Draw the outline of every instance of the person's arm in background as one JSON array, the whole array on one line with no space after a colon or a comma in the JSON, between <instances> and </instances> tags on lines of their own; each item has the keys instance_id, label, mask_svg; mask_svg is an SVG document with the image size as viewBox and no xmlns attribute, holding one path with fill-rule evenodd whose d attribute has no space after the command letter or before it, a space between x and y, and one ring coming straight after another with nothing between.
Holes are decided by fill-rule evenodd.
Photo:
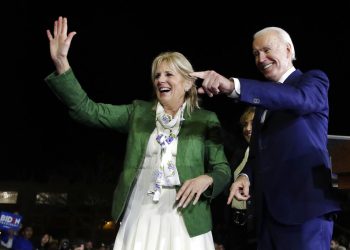
<instances>
[{"instance_id":1,"label":"person's arm in background","mask_svg":"<svg viewBox=\"0 0 350 250\"><path fill-rule=\"evenodd\" d=\"M13 244L14 234L15 236L15 231L11 229L8 229L7 232L7 238L6 243L2 238L1 241L1 246L5 247L6 248L11 249Z\"/></svg>"}]
</instances>

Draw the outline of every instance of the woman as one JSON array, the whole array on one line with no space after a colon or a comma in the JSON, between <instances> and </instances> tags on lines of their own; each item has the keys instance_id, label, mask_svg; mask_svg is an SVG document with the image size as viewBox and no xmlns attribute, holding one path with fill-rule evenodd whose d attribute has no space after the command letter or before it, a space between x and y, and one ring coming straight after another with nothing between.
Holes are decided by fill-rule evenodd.
<instances>
[{"instance_id":1,"label":"woman","mask_svg":"<svg viewBox=\"0 0 350 250\"><path fill-rule=\"evenodd\" d=\"M48 29L51 57L56 67L56 72L48 76L46 80L52 90L69 109L71 115L75 120L91 126L106 128L128 133L126 154L123 168L114 195L112 213L115 220L119 220L122 213L124 213L113 249L214 249L211 228L210 200L216 196L223 190L230 180L230 171L221 142L219 121L214 113L199 109L196 88L194 83L195 79L188 75L193 71L191 64L181 53L175 52L162 53L154 59L152 66L152 81L157 100L150 102L137 100L129 105L115 105L96 103L89 99L79 84L68 62L67 55L75 32L67 33L68 27L66 18L59 17L55 22L53 36Z\"/></svg>"},{"instance_id":2,"label":"woman","mask_svg":"<svg viewBox=\"0 0 350 250\"><path fill-rule=\"evenodd\" d=\"M234 165L235 168L234 173L234 180L236 179L241 172L245 165L247 161L249 153L249 144L252 132L252 125L254 117L255 111L255 107L253 106L248 106L240 118L240 123L242 127L242 133L247 145L243 158L237 167ZM239 201L235 198L234 198L231 204L233 208L242 209L246 209L246 201Z\"/></svg>"}]
</instances>

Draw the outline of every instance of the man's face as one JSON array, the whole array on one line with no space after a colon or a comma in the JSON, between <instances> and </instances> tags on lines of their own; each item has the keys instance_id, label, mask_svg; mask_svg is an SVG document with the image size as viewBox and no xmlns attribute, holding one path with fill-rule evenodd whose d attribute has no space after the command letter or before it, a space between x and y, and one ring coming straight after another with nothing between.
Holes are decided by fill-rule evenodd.
<instances>
[{"instance_id":1,"label":"man's face","mask_svg":"<svg viewBox=\"0 0 350 250\"><path fill-rule=\"evenodd\" d=\"M33 233L33 229L30 227L26 227L23 232L23 236L27 239L30 239L32 237Z\"/></svg>"},{"instance_id":2,"label":"man's face","mask_svg":"<svg viewBox=\"0 0 350 250\"><path fill-rule=\"evenodd\" d=\"M256 65L260 72L264 75L266 79L273 81L278 81L287 70L292 67L292 60L291 45L285 42L279 37L275 31L269 31L255 38L253 42L253 53L255 60Z\"/></svg>"}]
</instances>

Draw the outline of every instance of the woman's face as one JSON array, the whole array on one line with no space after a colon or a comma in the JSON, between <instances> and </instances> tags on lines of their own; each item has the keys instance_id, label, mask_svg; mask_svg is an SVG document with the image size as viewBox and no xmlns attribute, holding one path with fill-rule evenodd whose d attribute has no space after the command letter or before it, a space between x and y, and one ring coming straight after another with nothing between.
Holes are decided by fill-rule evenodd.
<instances>
[{"instance_id":1,"label":"woman's face","mask_svg":"<svg viewBox=\"0 0 350 250\"><path fill-rule=\"evenodd\" d=\"M50 236L48 234L44 234L42 237L42 241L41 239L42 243L48 243L50 239Z\"/></svg>"},{"instance_id":2,"label":"woman's face","mask_svg":"<svg viewBox=\"0 0 350 250\"><path fill-rule=\"evenodd\" d=\"M243 135L247 142L249 143L250 141L251 136L252 132L252 124L254 116L254 113L249 113L246 118L243 125Z\"/></svg>"},{"instance_id":3,"label":"woman's face","mask_svg":"<svg viewBox=\"0 0 350 250\"><path fill-rule=\"evenodd\" d=\"M174 107L181 106L184 102L185 93L191 86L189 81L187 80L178 72L165 63L163 62L157 67L154 82L154 86L158 101L164 106Z\"/></svg>"}]
</instances>

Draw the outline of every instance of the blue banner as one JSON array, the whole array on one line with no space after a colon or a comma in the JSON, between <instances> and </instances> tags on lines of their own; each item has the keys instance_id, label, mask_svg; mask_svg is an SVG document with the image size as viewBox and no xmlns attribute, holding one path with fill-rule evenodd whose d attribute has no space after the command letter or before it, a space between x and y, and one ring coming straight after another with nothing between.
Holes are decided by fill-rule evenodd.
<instances>
[{"instance_id":1,"label":"blue banner","mask_svg":"<svg viewBox=\"0 0 350 250\"><path fill-rule=\"evenodd\" d=\"M16 230L16 231L20 229L21 225L22 216L21 216L17 214L1 211L0 216L0 229L4 230L11 229Z\"/></svg>"}]
</instances>

